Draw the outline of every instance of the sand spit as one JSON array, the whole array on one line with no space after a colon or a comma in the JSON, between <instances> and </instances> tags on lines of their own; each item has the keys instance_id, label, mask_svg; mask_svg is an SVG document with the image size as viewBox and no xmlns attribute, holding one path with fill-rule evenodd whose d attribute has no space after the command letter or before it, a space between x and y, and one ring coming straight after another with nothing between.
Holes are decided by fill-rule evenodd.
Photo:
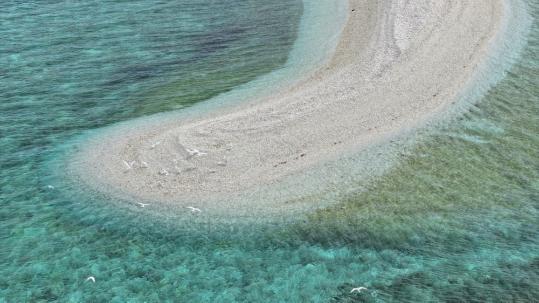
<instances>
[{"instance_id":1,"label":"sand spit","mask_svg":"<svg viewBox=\"0 0 539 303\"><path fill-rule=\"evenodd\" d=\"M70 165L70 171L86 185L111 194L137 201L148 201L153 208L169 209L196 206L202 213L218 216L280 216L323 205L323 195L337 190L354 171L352 165L368 165L371 160L340 162L343 158L352 159L373 146L382 146L406 130L413 129L454 103L459 92L470 80L489 50L490 43L500 30L504 14L504 0L438 0L394 1L352 0L348 2L349 15L338 46L329 63L305 80L271 96L188 118L167 118L162 121L153 120L130 127L124 125L95 136L83 145Z\"/></svg>"}]
</instances>

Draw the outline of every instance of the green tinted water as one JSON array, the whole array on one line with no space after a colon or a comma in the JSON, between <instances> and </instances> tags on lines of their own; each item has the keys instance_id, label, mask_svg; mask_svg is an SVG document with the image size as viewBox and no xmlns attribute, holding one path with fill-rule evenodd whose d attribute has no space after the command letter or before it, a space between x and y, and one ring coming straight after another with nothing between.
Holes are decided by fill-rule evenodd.
<instances>
[{"instance_id":1,"label":"green tinted water","mask_svg":"<svg viewBox=\"0 0 539 303\"><path fill-rule=\"evenodd\" d=\"M2 147L0 257L0 302L232 302L509 302L535 302L539 297L539 124L539 25L534 17L528 42L521 57L502 80L465 114L445 127L425 133L426 139L402 156L400 163L362 193L353 196L336 207L310 215L307 221L285 226L252 225L248 226L201 225L187 230L171 221L158 221L144 217L141 212L120 210L101 202L99 196L84 198L67 185L56 184L53 190L46 187L54 181L43 162L56 159L54 146L85 129L130 117L122 114L95 122L71 123L90 118L96 104L71 102L71 107L52 107L57 99L44 98L44 92L36 91L34 99L50 100L37 105L25 98L13 99L11 107L2 106ZM161 94L164 103L170 102L176 84L172 81L136 91L134 98L146 109L148 96ZM2 93L7 100L24 95L19 91L9 96L4 73ZM530 1L530 14L539 15L538 4ZM351 287L366 286L368 291L351 294ZM30 79L27 87L37 89L38 80ZM96 284L84 280L90 275L95 276ZM57 109L55 116L48 116L51 108Z\"/></svg>"}]
</instances>

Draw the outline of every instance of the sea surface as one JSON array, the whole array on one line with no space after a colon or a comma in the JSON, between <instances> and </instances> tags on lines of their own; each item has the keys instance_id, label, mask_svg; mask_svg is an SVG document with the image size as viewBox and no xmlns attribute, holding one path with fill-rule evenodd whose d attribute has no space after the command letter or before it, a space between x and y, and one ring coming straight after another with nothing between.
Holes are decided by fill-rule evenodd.
<instances>
[{"instance_id":1,"label":"sea surface","mask_svg":"<svg viewBox=\"0 0 539 303\"><path fill-rule=\"evenodd\" d=\"M304 220L277 226L205 224L192 228L146 216L141 208L119 208L96 193L89 194L58 177L67 143L105 126L156 113L181 109L230 92L289 66L291 56L299 57L295 48L304 15L312 10L299 0L97 1L0 1L0 303L12 302L539 302L539 22L539 2L527 1L533 20L524 50L496 85L456 120L424 133L425 138L404 155L397 165L363 191L329 209L308 215ZM350 293L351 288L361 286L369 288L361 293ZM95 276L95 283L85 279Z\"/></svg>"}]
</instances>

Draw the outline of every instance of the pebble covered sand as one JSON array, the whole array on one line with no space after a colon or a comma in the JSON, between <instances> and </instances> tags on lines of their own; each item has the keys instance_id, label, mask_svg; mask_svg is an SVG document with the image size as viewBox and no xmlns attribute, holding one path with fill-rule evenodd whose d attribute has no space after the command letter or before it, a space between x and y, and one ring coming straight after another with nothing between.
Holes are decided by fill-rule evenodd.
<instances>
[{"instance_id":1,"label":"pebble covered sand","mask_svg":"<svg viewBox=\"0 0 539 303\"><path fill-rule=\"evenodd\" d=\"M384 146L404 132L415 129L450 107L456 100L460 91L469 83L490 49L492 42L500 31L504 15L504 2L500 0L454 1L421 0L405 1L350 0L348 4L348 20L340 36L340 40L329 62L305 79L266 97L186 118L168 117L129 127L125 124L88 140L72 159L69 171L86 186L136 201L145 201L155 208L196 206L206 213L225 216L243 215L274 216L300 211L323 204L316 194L335 190L341 177L354 173L337 160L344 156L359 156L373 146Z\"/></svg>"}]
</instances>

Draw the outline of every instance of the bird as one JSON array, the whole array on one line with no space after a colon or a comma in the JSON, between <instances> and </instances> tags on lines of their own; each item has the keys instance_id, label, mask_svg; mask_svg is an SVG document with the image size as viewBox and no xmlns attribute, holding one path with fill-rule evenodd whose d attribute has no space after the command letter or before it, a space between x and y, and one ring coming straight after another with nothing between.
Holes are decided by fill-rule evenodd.
<instances>
[{"instance_id":1,"label":"bird","mask_svg":"<svg viewBox=\"0 0 539 303\"><path fill-rule=\"evenodd\" d=\"M94 283L95 283L95 278L92 276L88 276L90 277L87 277L86 281L90 281Z\"/></svg>"},{"instance_id":2,"label":"bird","mask_svg":"<svg viewBox=\"0 0 539 303\"><path fill-rule=\"evenodd\" d=\"M137 203L140 207L145 208L143 207L150 205L147 203L143 203L139 202Z\"/></svg>"},{"instance_id":3,"label":"bird","mask_svg":"<svg viewBox=\"0 0 539 303\"><path fill-rule=\"evenodd\" d=\"M365 287L356 287L358 288L354 288L349 292L352 293L356 291L359 293L360 293L364 290L369 290Z\"/></svg>"},{"instance_id":4,"label":"bird","mask_svg":"<svg viewBox=\"0 0 539 303\"><path fill-rule=\"evenodd\" d=\"M184 150L186 150L190 157L195 156L202 156L207 154L207 153L199 151L198 149L191 149L187 148Z\"/></svg>"},{"instance_id":5,"label":"bird","mask_svg":"<svg viewBox=\"0 0 539 303\"><path fill-rule=\"evenodd\" d=\"M151 149L153 149L161 143L162 142L158 141L156 142L151 145Z\"/></svg>"},{"instance_id":6,"label":"bird","mask_svg":"<svg viewBox=\"0 0 539 303\"><path fill-rule=\"evenodd\" d=\"M202 211L198 208L192 206L190 206L186 208L190 209L192 212L200 212Z\"/></svg>"},{"instance_id":7,"label":"bird","mask_svg":"<svg viewBox=\"0 0 539 303\"><path fill-rule=\"evenodd\" d=\"M46 185L47 189L54 189L55 187L51 185L47 185L47 187Z\"/></svg>"},{"instance_id":8,"label":"bird","mask_svg":"<svg viewBox=\"0 0 539 303\"><path fill-rule=\"evenodd\" d=\"M123 163L126 168L126 171L131 169L132 167L127 161L123 160Z\"/></svg>"}]
</instances>

